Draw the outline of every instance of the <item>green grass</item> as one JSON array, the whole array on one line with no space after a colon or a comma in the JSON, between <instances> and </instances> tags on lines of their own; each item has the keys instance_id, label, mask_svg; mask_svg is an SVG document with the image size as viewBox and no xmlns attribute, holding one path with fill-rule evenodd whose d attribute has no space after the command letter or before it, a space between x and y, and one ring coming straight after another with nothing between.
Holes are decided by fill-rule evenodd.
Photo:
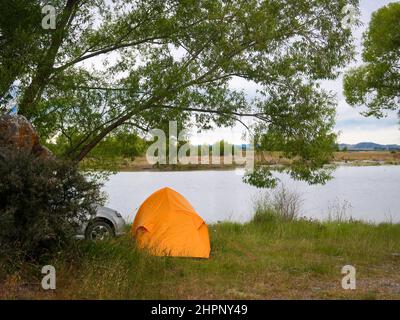
<instances>
[{"instance_id":1,"label":"green grass","mask_svg":"<svg viewBox=\"0 0 400 320\"><path fill-rule=\"evenodd\" d=\"M392 224L375 225L358 222L319 222L303 220L286 221L269 213L263 218L260 213L255 220L247 224L223 223L209 226L212 250L210 259L200 259L161 257L154 257L136 248L135 243L128 235L108 242L100 243L79 242L79 256L66 252L51 260L57 271L57 290L50 293L39 289L40 267L29 267L29 273L22 270L7 276L3 282L2 298L119 299L276 299L287 298L316 299L323 298L400 299L400 258L392 253L400 253L400 225ZM341 268L347 264L355 266L357 271L357 289L352 291L341 289ZM36 269L37 276L32 279Z\"/></svg>"}]
</instances>

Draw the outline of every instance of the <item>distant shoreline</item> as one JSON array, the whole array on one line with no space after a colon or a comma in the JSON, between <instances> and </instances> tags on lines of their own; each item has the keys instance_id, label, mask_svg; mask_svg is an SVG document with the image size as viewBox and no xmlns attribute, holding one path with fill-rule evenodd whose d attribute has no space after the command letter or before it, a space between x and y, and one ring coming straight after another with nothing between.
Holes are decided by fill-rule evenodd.
<instances>
[{"instance_id":1,"label":"distant shoreline","mask_svg":"<svg viewBox=\"0 0 400 320\"><path fill-rule=\"evenodd\" d=\"M81 165L82 170L89 169L93 170L110 169L114 171L129 172L135 172L148 171L152 172L173 171L185 171L224 170L233 170L245 167L237 163L229 164L223 164L222 156L219 164L201 164L199 159L199 164L191 164L185 165L181 164L171 165L152 165L148 163L145 156L140 156L133 159L122 158L109 160L101 159L85 159ZM369 166L392 165L400 165L400 152L380 151L341 151L335 153L334 158L330 165L345 166ZM290 160L285 158L278 152L265 154L256 156L255 162L258 164L267 165L272 167L277 166L286 166L290 164Z\"/></svg>"}]
</instances>

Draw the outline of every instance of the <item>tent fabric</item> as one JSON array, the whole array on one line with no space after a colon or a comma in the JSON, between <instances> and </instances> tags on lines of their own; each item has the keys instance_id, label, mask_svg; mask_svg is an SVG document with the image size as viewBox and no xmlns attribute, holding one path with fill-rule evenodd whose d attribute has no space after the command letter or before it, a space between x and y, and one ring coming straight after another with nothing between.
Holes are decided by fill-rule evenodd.
<instances>
[{"instance_id":1,"label":"tent fabric","mask_svg":"<svg viewBox=\"0 0 400 320\"><path fill-rule=\"evenodd\" d=\"M181 194L170 188L164 188L155 192L146 199L140 207L134 221L132 228L132 232L140 248L147 248L152 254L160 256L174 256L204 258L209 258L210 252L210 245L208 229L206 224L187 200Z\"/></svg>"}]
</instances>

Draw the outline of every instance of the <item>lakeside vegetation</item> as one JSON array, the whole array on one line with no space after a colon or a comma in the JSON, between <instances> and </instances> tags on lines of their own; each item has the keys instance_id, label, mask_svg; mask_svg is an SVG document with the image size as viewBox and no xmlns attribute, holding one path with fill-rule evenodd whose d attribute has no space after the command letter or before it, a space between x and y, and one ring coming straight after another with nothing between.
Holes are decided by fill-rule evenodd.
<instances>
[{"instance_id":1,"label":"lakeside vegetation","mask_svg":"<svg viewBox=\"0 0 400 320\"><path fill-rule=\"evenodd\" d=\"M28 263L11 273L5 272L3 264L0 270L0 298L15 299L73 299L252 299L396 299L400 298L400 225L386 223L375 225L349 220L320 222L301 219L287 220L271 211L258 212L254 220L245 224L227 222L209 225L212 250L210 259L155 257L137 249L134 241L129 234L107 242L92 243L83 241L76 243L74 250L62 252L46 262L55 265L57 272L57 289L51 292L40 289L40 266ZM350 264L357 269L357 290L344 290L341 286L341 267Z\"/></svg>"},{"instance_id":2,"label":"lakeside vegetation","mask_svg":"<svg viewBox=\"0 0 400 320\"><path fill-rule=\"evenodd\" d=\"M186 143L191 147L189 148L197 151L197 155L191 155L188 147L186 155L188 164L150 164L146 158L146 151L153 142L142 138L136 134L128 132L118 132L117 134L109 136L99 143L79 164L80 168L84 170L110 170L115 172L120 171L147 171L202 170L229 170L244 166L243 162L241 163L236 163L234 157L230 163L224 163L224 155L227 148L234 156L234 147L241 149L241 157L246 158L246 146L236 146L223 140L218 141L211 145L191 145L190 142L180 141L178 147ZM381 150L359 151L339 150L339 145L332 145L330 152L332 153L330 160L324 165L351 165L358 166L381 165L400 165L400 150L385 151ZM261 147L255 153L254 160L255 166L263 165L268 166L285 166L290 167L297 158L295 157L287 157L283 151L266 149ZM63 154L68 147L68 142L62 135L54 142L45 144L54 154L59 155ZM219 156L219 161L212 161L216 159L213 154L214 147L218 152ZM207 157L203 152L208 151L208 163L204 161ZM168 145L165 151L168 157Z\"/></svg>"},{"instance_id":3,"label":"lakeside vegetation","mask_svg":"<svg viewBox=\"0 0 400 320\"><path fill-rule=\"evenodd\" d=\"M91 157L85 159L81 162L80 166L83 170L92 169L92 170L109 169L116 171L143 171L196 170L228 170L243 166L235 163L229 164L224 164L222 156L220 160L220 164L212 164L210 159L210 164L201 164L200 158L192 157L193 162L198 161L198 164L193 164L183 165L179 164L175 165L152 165L148 163L144 155L140 155L133 157L111 157L107 158ZM400 152L386 151L340 151L335 152L331 164L338 165L352 165L357 166L380 165L400 165ZM255 156L255 163L259 164L272 166L277 165L289 165L291 160L284 158L280 152L264 152Z\"/></svg>"},{"instance_id":4,"label":"lakeside vegetation","mask_svg":"<svg viewBox=\"0 0 400 320\"><path fill-rule=\"evenodd\" d=\"M27 262L11 267L0 260L0 298L55 299L290 299L400 299L400 224L384 223L377 225L355 220L346 214L345 208L338 208L323 222L299 217L301 200L299 194L282 186L272 192L264 193L256 200L253 219L247 223L223 222L209 225L211 245L211 255L209 259L162 257L151 256L144 250L138 249L127 225L126 235L108 241L98 242L81 241L73 243L68 249L46 258L39 263ZM51 292L40 289L41 267L45 263L55 266L57 273L57 289ZM346 264L356 267L356 290L344 290L341 285L342 276L341 271Z\"/></svg>"}]
</instances>

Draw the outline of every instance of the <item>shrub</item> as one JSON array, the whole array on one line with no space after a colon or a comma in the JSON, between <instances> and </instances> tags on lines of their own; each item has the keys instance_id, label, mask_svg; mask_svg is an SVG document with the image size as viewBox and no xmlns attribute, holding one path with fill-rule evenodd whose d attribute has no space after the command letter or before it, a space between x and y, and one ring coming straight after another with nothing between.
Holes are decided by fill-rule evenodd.
<instances>
[{"instance_id":1,"label":"shrub","mask_svg":"<svg viewBox=\"0 0 400 320\"><path fill-rule=\"evenodd\" d=\"M331 222L335 222L339 223L350 222L354 221L354 220L349 213L351 211L352 207L351 203L345 199L342 203L337 197L336 199L328 204L328 221Z\"/></svg>"},{"instance_id":2,"label":"shrub","mask_svg":"<svg viewBox=\"0 0 400 320\"><path fill-rule=\"evenodd\" d=\"M270 193L266 193L262 195L256 200L255 205L255 213L253 217L252 221L256 223L261 223L269 221L277 220L294 221L299 217L302 200L300 194L296 192L289 189L282 184L279 188Z\"/></svg>"},{"instance_id":3,"label":"shrub","mask_svg":"<svg viewBox=\"0 0 400 320\"><path fill-rule=\"evenodd\" d=\"M264 193L259 195L259 196L255 201L254 209L255 211L254 215L252 219L252 222L256 223L260 223L271 222L277 219L277 215L273 208L271 204L271 200L270 195L269 193Z\"/></svg>"},{"instance_id":4,"label":"shrub","mask_svg":"<svg viewBox=\"0 0 400 320\"><path fill-rule=\"evenodd\" d=\"M79 224L87 220L91 215L95 214L95 204L101 204L104 198L100 190L100 184L93 179L89 179L80 173L75 165L69 162L53 159L41 159L25 153L8 154L0 158L0 257L6 257L11 261L17 257L24 259L37 259L44 255L59 249L68 244L73 239Z\"/></svg>"},{"instance_id":5,"label":"shrub","mask_svg":"<svg viewBox=\"0 0 400 320\"><path fill-rule=\"evenodd\" d=\"M281 185L275 192L273 195L273 199L272 204L273 208L283 219L287 220L292 221L297 219L299 215L301 206L303 200L301 198L300 194L292 190L290 190L283 185Z\"/></svg>"}]
</instances>

